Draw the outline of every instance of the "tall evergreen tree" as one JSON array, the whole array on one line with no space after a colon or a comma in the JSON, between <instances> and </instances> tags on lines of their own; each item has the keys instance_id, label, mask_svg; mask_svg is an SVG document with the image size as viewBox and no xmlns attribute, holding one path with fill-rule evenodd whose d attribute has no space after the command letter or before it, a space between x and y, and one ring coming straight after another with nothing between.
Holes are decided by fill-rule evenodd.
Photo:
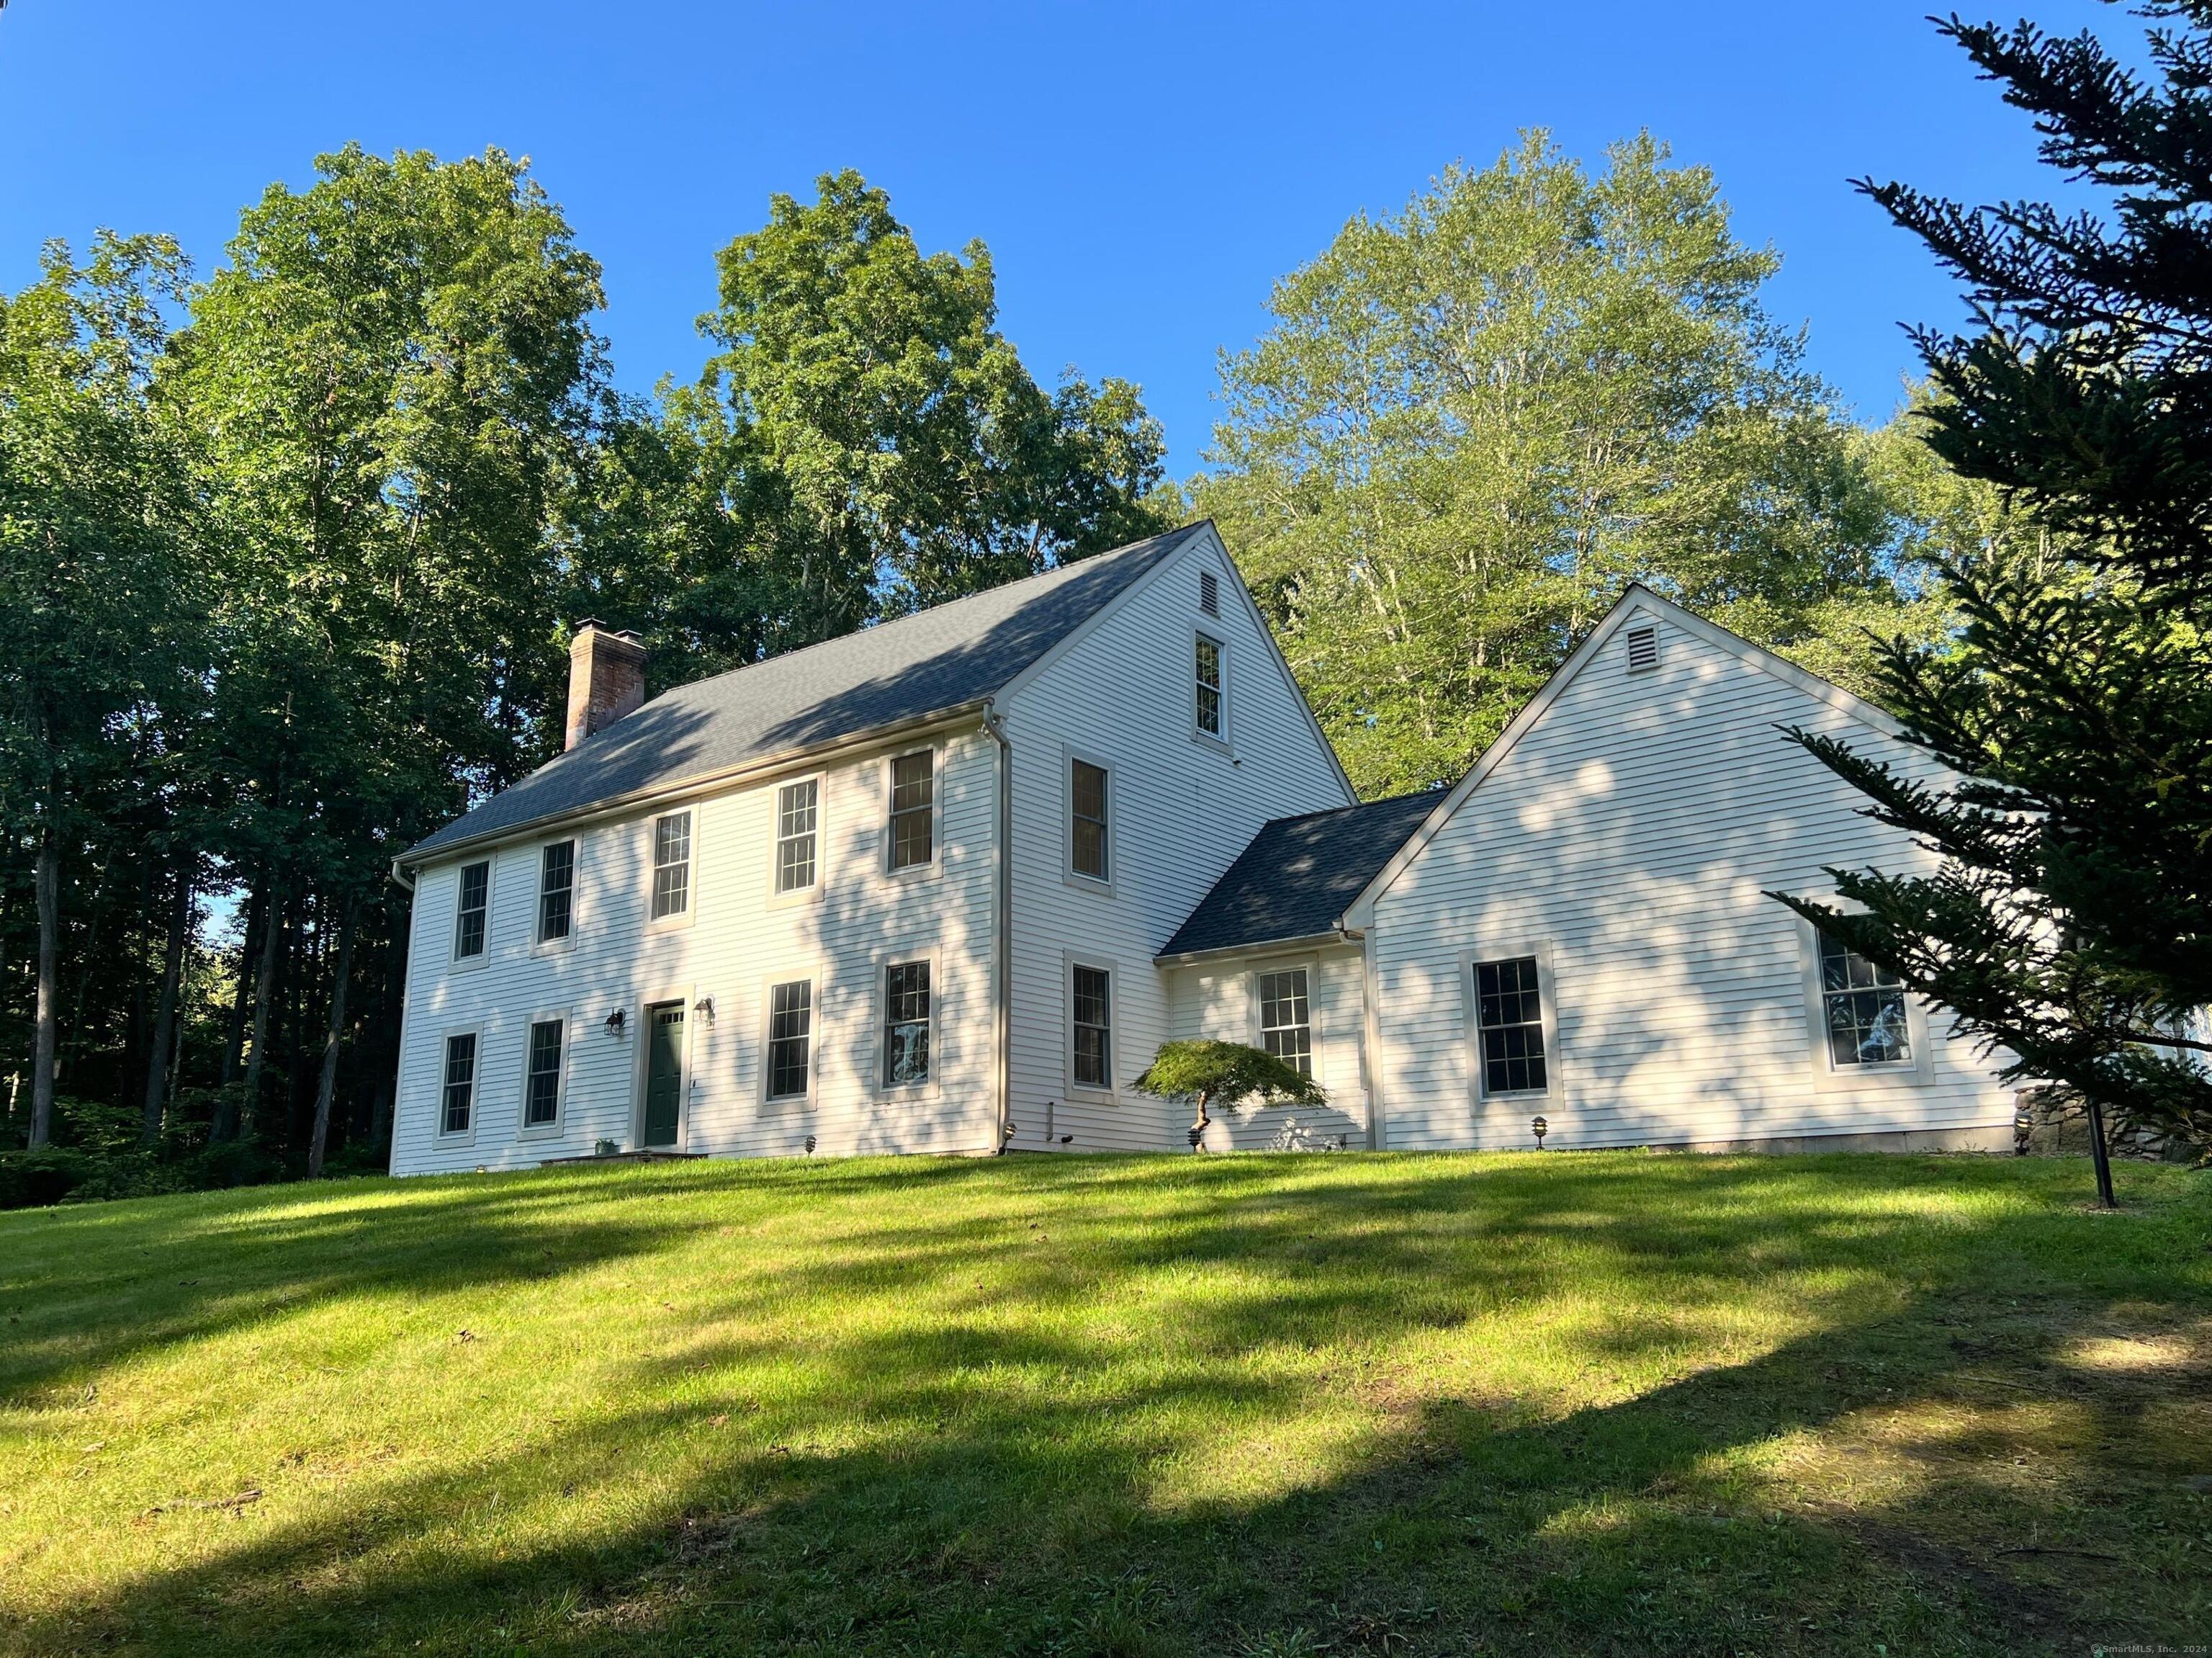
<instances>
[{"instance_id":1,"label":"tall evergreen tree","mask_svg":"<svg viewBox=\"0 0 2212 1658\"><path fill-rule=\"evenodd\" d=\"M2109 192L2108 216L2030 202L1973 210L1893 183L1864 187L1962 279L1974 306L1969 331L1917 335L1939 393L1923 416L1925 442L1960 475L1990 485L2039 533L1949 558L1943 578L1966 626L1947 649L1891 643L1879 661L1886 697L1917 742L1963 777L1954 787L1916 786L1881 757L1804 733L1797 740L1869 796L1873 817L1909 831L1945 860L1936 874L1832 870L1853 912L1784 897L2012 1058L2009 1076L2057 1082L2125 1116L2212 1137L2212 1085L2203 1011L2212 1001L2212 0L2148 5L2150 74L2131 72L2092 35L2055 39L2028 23L1940 26L2036 125L2045 163Z\"/></svg>"}]
</instances>

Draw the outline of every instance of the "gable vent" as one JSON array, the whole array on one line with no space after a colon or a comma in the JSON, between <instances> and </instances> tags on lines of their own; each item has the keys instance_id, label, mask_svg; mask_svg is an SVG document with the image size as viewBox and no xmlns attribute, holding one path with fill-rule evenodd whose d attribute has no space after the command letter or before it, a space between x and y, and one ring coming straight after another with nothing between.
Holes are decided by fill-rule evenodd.
<instances>
[{"instance_id":1,"label":"gable vent","mask_svg":"<svg viewBox=\"0 0 2212 1658\"><path fill-rule=\"evenodd\" d=\"M1200 608L1206 615L1218 617L1219 613L1218 584L1216 576L1212 571L1202 571L1200 576Z\"/></svg>"},{"instance_id":2,"label":"gable vent","mask_svg":"<svg viewBox=\"0 0 2212 1658\"><path fill-rule=\"evenodd\" d=\"M1640 625L1626 631L1627 670L1632 673L1651 670L1657 666L1659 656L1657 632L1655 625Z\"/></svg>"}]
</instances>

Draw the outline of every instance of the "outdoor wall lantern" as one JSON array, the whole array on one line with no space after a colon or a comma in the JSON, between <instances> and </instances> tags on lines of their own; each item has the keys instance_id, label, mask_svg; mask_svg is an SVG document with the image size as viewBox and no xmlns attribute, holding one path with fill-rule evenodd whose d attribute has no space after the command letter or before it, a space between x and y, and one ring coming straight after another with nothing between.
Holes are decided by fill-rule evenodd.
<instances>
[{"instance_id":1,"label":"outdoor wall lantern","mask_svg":"<svg viewBox=\"0 0 2212 1658\"><path fill-rule=\"evenodd\" d=\"M706 1025L710 1027L714 1024L715 1016L715 999L710 995L698 998L694 1004L694 1011Z\"/></svg>"},{"instance_id":2,"label":"outdoor wall lantern","mask_svg":"<svg viewBox=\"0 0 2212 1658\"><path fill-rule=\"evenodd\" d=\"M1548 1124L1545 1117L1538 1115L1532 1119L1531 1127L1536 1141L1538 1150L1542 1149L1544 1139L1548 1131Z\"/></svg>"},{"instance_id":3,"label":"outdoor wall lantern","mask_svg":"<svg viewBox=\"0 0 2212 1658\"><path fill-rule=\"evenodd\" d=\"M619 1008L611 1013L604 1021L604 1029L609 1036L620 1037L624 1034L626 1027L626 1010Z\"/></svg>"}]
</instances>

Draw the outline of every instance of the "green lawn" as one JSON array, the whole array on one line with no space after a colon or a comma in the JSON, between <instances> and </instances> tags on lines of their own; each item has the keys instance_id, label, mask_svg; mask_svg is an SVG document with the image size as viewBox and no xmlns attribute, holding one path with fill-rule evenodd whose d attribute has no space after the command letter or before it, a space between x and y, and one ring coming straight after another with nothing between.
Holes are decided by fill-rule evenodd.
<instances>
[{"instance_id":1,"label":"green lawn","mask_svg":"<svg viewBox=\"0 0 2212 1658\"><path fill-rule=\"evenodd\" d=\"M265 1190L0 1216L0 1644L25 1652L1619 1653L2001 1653L2212 1638L2212 1176L2124 1167L2122 1214L2094 1213L2083 1164L1983 1160L1522 1154L689 1164Z\"/></svg>"}]
</instances>

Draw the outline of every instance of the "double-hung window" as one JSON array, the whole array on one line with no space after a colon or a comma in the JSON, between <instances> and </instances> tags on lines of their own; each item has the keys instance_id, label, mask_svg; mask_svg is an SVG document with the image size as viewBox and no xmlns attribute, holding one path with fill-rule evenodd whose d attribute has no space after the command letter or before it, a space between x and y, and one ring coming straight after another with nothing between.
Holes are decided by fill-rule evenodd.
<instances>
[{"instance_id":1,"label":"double-hung window","mask_svg":"<svg viewBox=\"0 0 2212 1658\"><path fill-rule=\"evenodd\" d=\"M884 971L884 1084L889 1088L927 1083L930 1076L931 965L927 960L890 965Z\"/></svg>"},{"instance_id":2,"label":"double-hung window","mask_svg":"<svg viewBox=\"0 0 2212 1658\"><path fill-rule=\"evenodd\" d=\"M1079 1087L1104 1089L1112 1088L1111 972L1107 969L1074 966L1071 973L1073 1039L1072 1069L1073 1083Z\"/></svg>"},{"instance_id":3,"label":"double-hung window","mask_svg":"<svg viewBox=\"0 0 2212 1658\"><path fill-rule=\"evenodd\" d=\"M567 939L571 930L575 865L575 841L566 840L546 844L542 850L538 921L538 942L544 943Z\"/></svg>"},{"instance_id":4,"label":"double-hung window","mask_svg":"<svg viewBox=\"0 0 2212 1658\"><path fill-rule=\"evenodd\" d=\"M775 891L781 895L812 887L817 881L819 781L811 778L783 785L777 792Z\"/></svg>"},{"instance_id":5,"label":"double-hung window","mask_svg":"<svg viewBox=\"0 0 2212 1658\"><path fill-rule=\"evenodd\" d=\"M478 1036L473 1032L448 1035L446 1044L439 1133L453 1137L468 1133L471 1125L477 1061Z\"/></svg>"},{"instance_id":6,"label":"double-hung window","mask_svg":"<svg viewBox=\"0 0 2212 1658\"><path fill-rule=\"evenodd\" d=\"M1547 1058L1545 1046L1542 1004L1537 959L1531 956L1474 963L1474 972L1482 1090L1485 1096L1545 1092L1548 1087Z\"/></svg>"},{"instance_id":7,"label":"double-hung window","mask_svg":"<svg viewBox=\"0 0 2212 1658\"><path fill-rule=\"evenodd\" d=\"M1202 632L1194 635L1195 727L1200 735L1218 741L1225 740L1224 665L1225 649L1219 641Z\"/></svg>"},{"instance_id":8,"label":"double-hung window","mask_svg":"<svg viewBox=\"0 0 2212 1658\"><path fill-rule=\"evenodd\" d=\"M544 1128L555 1124L558 1116L564 1027L562 1020L532 1021L529 1028L523 1121L524 1128Z\"/></svg>"},{"instance_id":9,"label":"double-hung window","mask_svg":"<svg viewBox=\"0 0 2212 1658\"><path fill-rule=\"evenodd\" d=\"M1307 1076L1312 1076L1311 1037L1308 976L1304 967L1259 973L1257 979L1261 1033L1264 1050Z\"/></svg>"},{"instance_id":10,"label":"double-hung window","mask_svg":"<svg viewBox=\"0 0 2212 1658\"><path fill-rule=\"evenodd\" d=\"M488 861L465 865L459 870L454 950L455 960L471 960L483 955L486 942L489 892L491 866Z\"/></svg>"},{"instance_id":11,"label":"double-hung window","mask_svg":"<svg viewBox=\"0 0 2212 1658\"><path fill-rule=\"evenodd\" d=\"M766 1092L770 1100L804 1098L810 1088L812 984L808 979L775 984L770 992Z\"/></svg>"},{"instance_id":12,"label":"double-hung window","mask_svg":"<svg viewBox=\"0 0 2212 1658\"><path fill-rule=\"evenodd\" d=\"M1911 1064L1912 1054L1905 990L1899 978L1826 934L1817 935L1822 1020L1830 1061L1836 1069Z\"/></svg>"},{"instance_id":13,"label":"double-hung window","mask_svg":"<svg viewBox=\"0 0 2212 1658\"><path fill-rule=\"evenodd\" d=\"M926 749L896 757L891 762L890 837L890 868L893 872L929 865L933 856L934 783L933 751Z\"/></svg>"},{"instance_id":14,"label":"double-hung window","mask_svg":"<svg viewBox=\"0 0 2212 1658\"><path fill-rule=\"evenodd\" d=\"M1109 880L1109 777L1107 769L1078 758L1070 762L1070 864L1074 874L1103 882Z\"/></svg>"},{"instance_id":15,"label":"double-hung window","mask_svg":"<svg viewBox=\"0 0 2212 1658\"><path fill-rule=\"evenodd\" d=\"M650 916L655 920L680 916L689 912L692 842L692 816L689 811L665 814L655 820L653 837L653 868Z\"/></svg>"}]
</instances>

